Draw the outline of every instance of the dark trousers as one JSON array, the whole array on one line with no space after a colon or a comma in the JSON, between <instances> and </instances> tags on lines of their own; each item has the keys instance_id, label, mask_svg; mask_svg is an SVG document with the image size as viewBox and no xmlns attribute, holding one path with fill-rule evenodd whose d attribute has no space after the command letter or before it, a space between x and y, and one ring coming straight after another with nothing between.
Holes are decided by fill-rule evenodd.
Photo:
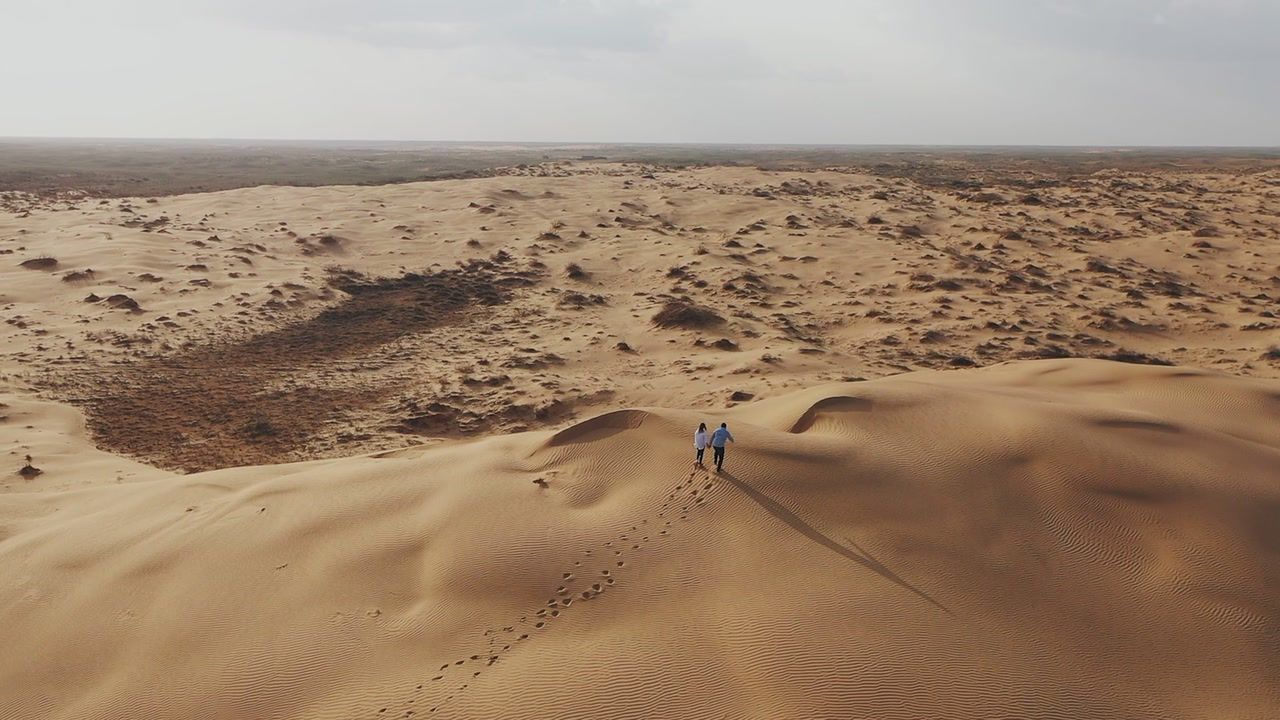
<instances>
[{"instance_id":1,"label":"dark trousers","mask_svg":"<svg viewBox=\"0 0 1280 720\"><path fill-rule=\"evenodd\" d=\"M718 470L721 469L724 461L725 453L725 447L713 447L713 455L715 464Z\"/></svg>"},{"instance_id":2,"label":"dark trousers","mask_svg":"<svg viewBox=\"0 0 1280 720\"><path fill-rule=\"evenodd\" d=\"M696 449L696 463L700 465L703 463L704 454L706 449Z\"/></svg>"}]
</instances>

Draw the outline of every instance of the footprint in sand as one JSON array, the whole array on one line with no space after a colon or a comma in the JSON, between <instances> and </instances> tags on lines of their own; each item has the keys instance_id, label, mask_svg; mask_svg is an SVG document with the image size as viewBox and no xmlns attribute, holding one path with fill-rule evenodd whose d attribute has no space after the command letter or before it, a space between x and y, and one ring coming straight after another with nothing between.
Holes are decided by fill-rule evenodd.
<instances>
[{"instance_id":1,"label":"footprint in sand","mask_svg":"<svg viewBox=\"0 0 1280 720\"><path fill-rule=\"evenodd\" d=\"M555 597L548 600L547 607L536 611L533 629L546 630L551 619L561 618L573 604L575 598L585 601L601 596L606 589L616 584L617 580L610 569L601 569L599 582L594 582L586 589L574 590L573 585L578 578L573 571L562 572L560 585L555 588ZM708 482L699 489L695 487L696 472L685 481L679 482L653 518L645 518L625 532L619 534L617 542L629 544L631 550L639 550L642 543L650 543L651 537L646 535L635 541L628 533L638 532L640 526L649 524L650 519L657 520L663 518L671 502L688 486L687 496L694 500L692 507L700 506L707 499L703 495L713 487L714 482ZM489 638L489 652L484 655L473 655L466 659L442 665L438 674L431 678L431 682L439 682L445 679L451 669L462 666L468 662L484 662L486 668L495 665L505 653L513 649L513 644L504 644L500 650L494 651L497 629L484 630L483 636ZM430 710L434 714L470 686L465 682ZM622 549L615 549L616 568L626 568ZM672 521L666 520L658 535L667 537ZM681 520L689 521L690 504L681 508ZM513 639L516 643L531 639L530 633L521 633ZM501 627L501 632L515 634L515 625ZM615 541L605 541L603 547L613 549ZM585 549L583 557L593 557L593 550ZM406 710L403 717L412 718L414 710ZM479 678L481 671L472 671L471 679ZM572 563L575 568L582 567L582 560ZM527 622L528 616L520 617L519 624ZM377 713L386 714L389 708L382 708ZM421 691L424 686L419 684L414 691ZM413 698L406 703L414 703Z\"/></svg>"}]
</instances>

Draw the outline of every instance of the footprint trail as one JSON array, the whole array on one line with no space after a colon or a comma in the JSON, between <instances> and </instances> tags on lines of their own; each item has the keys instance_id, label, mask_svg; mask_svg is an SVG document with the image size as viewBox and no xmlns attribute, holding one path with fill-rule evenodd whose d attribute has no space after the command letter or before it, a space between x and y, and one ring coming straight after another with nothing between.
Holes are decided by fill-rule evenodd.
<instances>
[{"instance_id":1,"label":"footprint trail","mask_svg":"<svg viewBox=\"0 0 1280 720\"><path fill-rule=\"evenodd\" d=\"M645 550L673 536L678 527L690 520L692 512L705 506L712 491L720 485L715 475L704 469L696 469L667 491L664 499L653 514L630 524L614 538L596 546L584 548L579 558L548 585L548 598L543 606L529 611L503 625L484 629L472 654L443 663L406 691L398 701L380 706L368 716L375 718L412 718L419 715L436 716L441 714L487 672L496 670L503 660L567 620L574 610L585 603L599 601L607 594L620 587Z\"/></svg>"}]
</instances>

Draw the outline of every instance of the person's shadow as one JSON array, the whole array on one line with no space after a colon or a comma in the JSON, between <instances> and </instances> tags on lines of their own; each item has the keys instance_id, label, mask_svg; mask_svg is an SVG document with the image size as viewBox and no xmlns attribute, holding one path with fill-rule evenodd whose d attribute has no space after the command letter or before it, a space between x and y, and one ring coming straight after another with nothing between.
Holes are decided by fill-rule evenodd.
<instances>
[{"instance_id":1,"label":"person's shadow","mask_svg":"<svg viewBox=\"0 0 1280 720\"><path fill-rule=\"evenodd\" d=\"M786 523L806 537L815 542L874 572L916 595L949 615L948 609L928 594L909 583L873 557L850 539L846 538L853 550L824 534L787 508L763 493L757 490L728 471L713 471L714 476L724 480L741 491L771 514Z\"/></svg>"}]
</instances>

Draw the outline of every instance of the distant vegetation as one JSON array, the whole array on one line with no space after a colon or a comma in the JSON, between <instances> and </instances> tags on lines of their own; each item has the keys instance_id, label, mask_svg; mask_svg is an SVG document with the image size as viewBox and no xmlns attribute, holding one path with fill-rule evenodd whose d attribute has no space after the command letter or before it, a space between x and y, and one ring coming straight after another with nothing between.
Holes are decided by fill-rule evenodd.
<instances>
[{"instance_id":1,"label":"distant vegetation","mask_svg":"<svg viewBox=\"0 0 1280 720\"><path fill-rule=\"evenodd\" d=\"M1246 168L1256 172L1260 158L1280 164L1279 149L1182 149L946 148L872 146L576 144L162 140L0 139L0 191L24 191L48 195L78 191L97 196L145 196L221 190L262 185L380 184L490 175L504 168L554 161L628 161L670 166L739 165L778 169L853 167L878 176L906 177L931 185L982 185L984 173L974 174L972 163L979 163L1006 180L1030 171L1067 176L1085 175L1104 168L1186 170Z\"/></svg>"}]
</instances>

